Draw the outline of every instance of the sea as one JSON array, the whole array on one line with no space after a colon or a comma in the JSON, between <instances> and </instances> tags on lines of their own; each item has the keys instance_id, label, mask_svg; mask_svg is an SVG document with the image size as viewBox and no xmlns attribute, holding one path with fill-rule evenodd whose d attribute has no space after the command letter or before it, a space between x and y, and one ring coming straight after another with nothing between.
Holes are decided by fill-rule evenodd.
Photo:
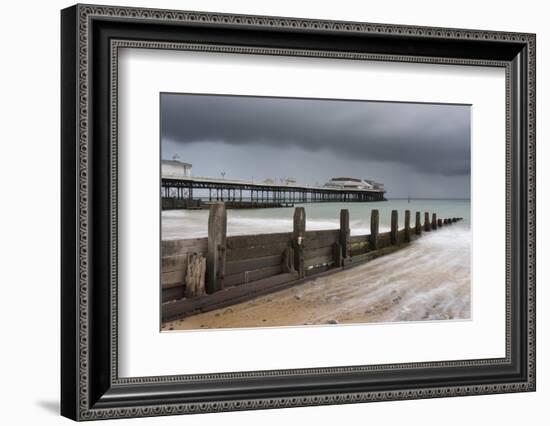
<instances>
[{"instance_id":1,"label":"sea","mask_svg":"<svg viewBox=\"0 0 550 426\"><path fill-rule=\"evenodd\" d=\"M470 223L470 200L456 199L391 199L387 201L375 202L329 202L296 204L291 208L227 209L227 235L240 235L285 232L291 232L293 227L293 216L295 207L301 206L305 208L306 216L306 230L339 229L340 213L342 209L349 209L351 235L370 234L370 222L371 212L374 208L379 210L379 231L384 232L390 229L391 210L398 210L399 229L404 227L404 213L407 209L411 211L411 227L415 222L415 213L420 210L422 224L424 220L424 212L433 213L439 218L460 217L464 219L452 228L469 233ZM208 229L208 210L166 210L162 212L161 225L163 240L196 238L207 237Z\"/></svg>"}]
</instances>

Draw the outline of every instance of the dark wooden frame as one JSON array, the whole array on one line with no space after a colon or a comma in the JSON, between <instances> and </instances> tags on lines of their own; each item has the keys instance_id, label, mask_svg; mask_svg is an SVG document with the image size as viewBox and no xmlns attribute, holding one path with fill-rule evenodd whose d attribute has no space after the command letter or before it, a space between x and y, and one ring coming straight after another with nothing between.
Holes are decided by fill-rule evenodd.
<instances>
[{"instance_id":1,"label":"dark wooden frame","mask_svg":"<svg viewBox=\"0 0 550 426\"><path fill-rule=\"evenodd\" d=\"M61 11L62 81L62 160L61 411L64 416L77 420L282 407L524 391L535 391L535 36L531 34L282 18L80 5ZM116 51L123 46L168 49L212 50L248 54L315 56L356 60L376 60L493 66L506 68L507 83L507 166L506 256L507 302L506 358L371 366L330 366L314 369L265 371L178 376L119 378L117 362L116 212L117 192L116 153Z\"/></svg>"}]
</instances>

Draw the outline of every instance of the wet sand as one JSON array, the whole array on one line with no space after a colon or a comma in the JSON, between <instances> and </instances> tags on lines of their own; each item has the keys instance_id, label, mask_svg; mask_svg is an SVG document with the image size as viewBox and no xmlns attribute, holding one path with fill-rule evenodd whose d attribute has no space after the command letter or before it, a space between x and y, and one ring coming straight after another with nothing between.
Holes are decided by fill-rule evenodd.
<instances>
[{"instance_id":1,"label":"wet sand","mask_svg":"<svg viewBox=\"0 0 550 426\"><path fill-rule=\"evenodd\" d=\"M242 303L163 324L162 331L177 330L225 328L298 326L304 325L461 319L469 319L471 301L470 262L471 235L469 230L457 227L440 229L430 234L425 234L405 249L362 265L324 277L314 278L309 282Z\"/></svg>"}]
</instances>

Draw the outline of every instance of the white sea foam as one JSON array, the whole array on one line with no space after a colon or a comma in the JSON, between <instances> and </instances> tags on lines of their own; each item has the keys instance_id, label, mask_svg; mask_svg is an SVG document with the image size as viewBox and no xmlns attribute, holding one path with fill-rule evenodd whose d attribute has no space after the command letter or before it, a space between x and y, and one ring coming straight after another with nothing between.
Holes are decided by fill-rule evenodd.
<instances>
[{"instance_id":1,"label":"white sea foam","mask_svg":"<svg viewBox=\"0 0 550 426\"><path fill-rule=\"evenodd\" d=\"M360 318L364 313L380 322L462 319L471 318L471 270L470 266L471 236L470 227L456 224L440 229L436 232L426 233L408 247L391 255L379 258L360 266L326 277L321 277L303 285L283 291L271 297L274 301L284 297L292 298L297 293L300 299L308 301L323 308L309 313L307 320L311 323L322 324L331 319L346 322L353 318Z\"/></svg>"}]
</instances>

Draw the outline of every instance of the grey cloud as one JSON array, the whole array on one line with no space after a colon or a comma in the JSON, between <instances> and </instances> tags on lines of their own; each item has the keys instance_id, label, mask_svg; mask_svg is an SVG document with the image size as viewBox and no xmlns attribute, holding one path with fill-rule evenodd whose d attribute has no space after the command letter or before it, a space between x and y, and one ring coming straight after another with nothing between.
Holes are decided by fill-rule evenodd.
<instances>
[{"instance_id":1,"label":"grey cloud","mask_svg":"<svg viewBox=\"0 0 550 426\"><path fill-rule=\"evenodd\" d=\"M424 173L446 176L465 176L470 174L470 106L458 105L325 100L227 96L172 94L162 94L161 99L161 137L172 144L193 144L206 141L245 147L249 146L296 147L310 151L329 150L334 156L372 162L384 162L401 164Z\"/></svg>"}]
</instances>

